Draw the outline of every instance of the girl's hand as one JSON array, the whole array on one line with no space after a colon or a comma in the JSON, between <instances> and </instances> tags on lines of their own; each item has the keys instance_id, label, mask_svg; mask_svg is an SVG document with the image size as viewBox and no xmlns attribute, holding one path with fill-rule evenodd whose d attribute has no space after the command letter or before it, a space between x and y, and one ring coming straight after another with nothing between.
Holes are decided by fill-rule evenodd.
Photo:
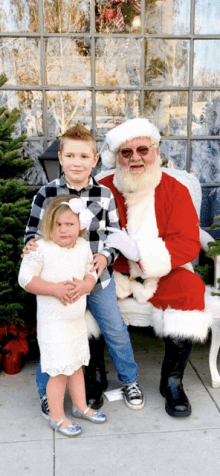
<instances>
[{"instance_id":1,"label":"girl's hand","mask_svg":"<svg viewBox=\"0 0 220 476\"><path fill-rule=\"evenodd\" d=\"M94 254L93 257L93 259L91 263L93 266L90 272L97 271L97 276L99 279L99 277L102 273L105 268L106 268L107 264L107 258L102 254Z\"/></svg>"},{"instance_id":2,"label":"girl's hand","mask_svg":"<svg viewBox=\"0 0 220 476\"><path fill-rule=\"evenodd\" d=\"M39 241L40 238L37 237L33 239L28 241L28 242L24 247L22 250L21 258L23 258L25 254L27 254L31 251L35 251L37 248L38 244L35 242Z\"/></svg>"},{"instance_id":3,"label":"girl's hand","mask_svg":"<svg viewBox=\"0 0 220 476\"><path fill-rule=\"evenodd\" d=\"M74 290L72 291L71 292L71 302L75 302L83 295L88 293L91 289L91 285L89 285L86 281L77 279L78 278L73 278L72 282L74 286Z\"/></svg>"},{"instance_id":4,"label":"girl's hand","mask_svg":"<svg viewBox=\"0 0 220 476\"><path fill-rule=\"evenodd\" d=\"M54 283L53 294L54 297L58 298L61 302L62 304L67 305L67 303L71 303L72 302L72 298L71 298L73 290L74 290L75 286L72 281L63 281L65 282Z\"/></svg>"}]
</instances>

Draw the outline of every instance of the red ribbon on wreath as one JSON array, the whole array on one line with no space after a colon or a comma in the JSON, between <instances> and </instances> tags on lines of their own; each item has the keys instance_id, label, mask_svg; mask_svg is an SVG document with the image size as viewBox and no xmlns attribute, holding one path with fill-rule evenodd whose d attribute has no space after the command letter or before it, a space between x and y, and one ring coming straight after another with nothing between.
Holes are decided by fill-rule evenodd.
<instances>
[{"instance_id":1,"label":"red ribbon on wreath","mask_svg":"<svg viewBox=\"0 0 220 476\"><path fill-rule=\"evenodd\" d=\"M115 18L115 25L118 30L121 31L124 29L125 25L124 19L122 11L122 4L126 3L131 6L131 7L136 13L140 13L141 9L141 0L109 0L107 3L105 11L106 12L105 16L106 20ZM111 9L112 10L112 15L109 14L111 13L107 11ZM116 9L116 13L115 15L113 14L115 11L115 7Z\"/></svg>"}]
</instances>

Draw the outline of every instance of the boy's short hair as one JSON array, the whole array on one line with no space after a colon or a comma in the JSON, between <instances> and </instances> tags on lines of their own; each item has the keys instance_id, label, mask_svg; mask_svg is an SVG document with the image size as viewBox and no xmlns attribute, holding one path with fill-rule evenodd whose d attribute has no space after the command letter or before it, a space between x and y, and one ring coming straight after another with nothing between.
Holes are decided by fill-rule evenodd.
<instances>
[{"instance_id":1,"label":"boy's short hair","mask_svg":"<svg viewBox=\"0 0 220 476\"><path fill-rule=\"evenodd\" d=\"M70 210L70 207L62 202L69 202L73 198L79 199L78 195L72 194L66 195L62 194L54 198L48 205L45 210L41 224L40 230L43 238L46 242L52 240L53 231L57 220L61 214L67 210ZM79 236L83 238L88 230L84 229L79 231Z\"/></svg>"},{"instance_id":2,"label":"boy's short hair","mask_svg":"<svg viewBox=\"0 0 220 476\"><path fill-rule=\"evenodd\" d=\"M97 153L97 149L95 140L92 134L81 122L77 122L77 124L68 129L61 137L60 139L59 150L61 154L63 150L65 141L68 139L75 140L79 140L92 143L94 155L94 157Z\"/></svg>"}]
</instances>

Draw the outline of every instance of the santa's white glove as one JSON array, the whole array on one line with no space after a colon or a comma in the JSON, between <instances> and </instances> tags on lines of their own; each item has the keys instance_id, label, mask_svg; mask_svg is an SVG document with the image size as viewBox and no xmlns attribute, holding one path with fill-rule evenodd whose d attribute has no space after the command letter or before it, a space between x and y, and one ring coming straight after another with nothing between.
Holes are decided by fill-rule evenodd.
<instances>
[{"instance_id":1,"label":"santa's white glove","mask_svg":"<svg viewBox=\"0 0 220 476\"><path fill-rule=\"evenodd\" d=\"M104 243L108 245L108 246L116 249L120 251L126 258L131 260L134 261L138 261L140 258L140 254L137 246L134 240L131 238L129 236L124 228L120 230L116 228L108 227L106 229L112 233L107 236L107 237Z\"/></svg>"}]
</instances>

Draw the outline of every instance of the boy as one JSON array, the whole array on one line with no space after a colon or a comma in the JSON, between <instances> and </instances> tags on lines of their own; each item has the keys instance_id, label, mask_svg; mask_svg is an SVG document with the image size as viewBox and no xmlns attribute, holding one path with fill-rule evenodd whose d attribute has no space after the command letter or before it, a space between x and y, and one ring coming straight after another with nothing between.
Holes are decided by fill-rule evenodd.
<instances>
[{"instance_id":1,"label":"boy","mask_svg":"<svg viewBox=\"0 0 220 476\"><path fill-rule=\"evenodd\" d=\"M111 267L118 255L117 251L104 243L107 233L106 228L111 227L119 229L118 215L113 195L109 189L101 185L91 176L92 168L96 166L99 157L96 151L96 144L92 135L82 124L78 123L67 131L60 139L60 150L58 154L59 161L63 169L63 175L40 189L34 199L24 239L25 247L23 251L26 252L35 249L37 245L36 240L40 235L40 225L44 211L49 202L57 195L70 193L79 195L87 207L92 212L93 216L88 232L88 240L94 257L92 262L93 266L92 271L97 270L98 280L92 292L87 297L87 307L98 323L102 334L104 337L120 381L124 388L124 399L127 406L132 409L138 410L143 408L145 401L138 384L137 366L135 362L129 334L118 307L114 281ZM46 386L49 376L42 374L39 364L36 375L36 380L41 401L42 413L48 420L49 416L46 394Z\"/></svg>"}]
</instances>

